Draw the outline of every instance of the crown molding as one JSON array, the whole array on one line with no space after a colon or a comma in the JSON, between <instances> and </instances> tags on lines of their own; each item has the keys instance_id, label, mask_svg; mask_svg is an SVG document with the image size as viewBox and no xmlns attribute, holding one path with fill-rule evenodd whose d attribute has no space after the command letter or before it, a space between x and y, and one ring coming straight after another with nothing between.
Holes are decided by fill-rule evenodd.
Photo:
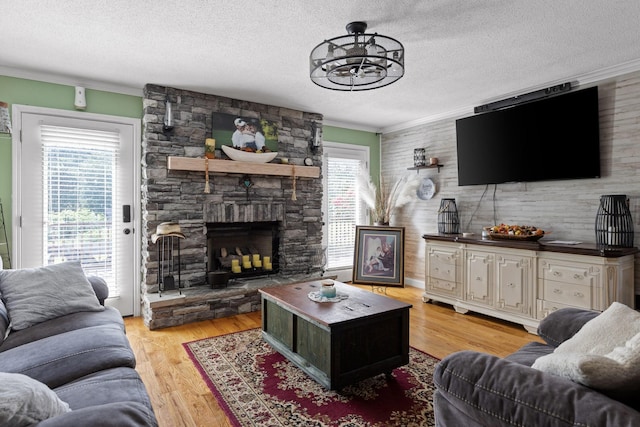
<instances>
[{"instance_id":1,"label":"crown molding","mask_svg":"<svg viewBox=\"0 0 640 427\"><path fill-rule=\"evenodd\" d=\"M37 81L54 84L73 86L80 86L89 89L128 95L142 97L143 93L142 88L135 88L127 86L107 83L100 81L95 81L84 78L77 78L55 75L39 72L28 71L7 67L0 66L0 75L17 78Z\"/></svg>"},{"instance_id":2,"label":"crown molding","mask_svg":"<svg viewBox=\"0 0 640 427\"><path fill-rule=\"evenodd\" d=\"M142 88L137 88L98 81L47 74L47 73L20 70L13 68L0 66L0 75L71 86L80 86L90 89L142 97L143 93ZM577 82L576 86L593 84L597 82L601 82L634 72L640 71L640 58L617 65L603 68L587 73L546 83L533 87L523 89L517 92L508 93L495 98L481 101L475 104L485 104L531 92L568 81ZM332 120L325 117L323 125L362 131L385 134L435 122L448 119L456 119L473 114L475 105L465 105L452 110L381 128L370 127L346 121Z\"/></svg>"},{"instance_id":3,"label":"crown molding","mask_svg":"<svg viewBox=\"0 0 640 427\"><path fill-rule=\"evenodd\" d=\"M575 83L574 87L584 86L602 82L635 72L640 71L640 59L637 59L613 66L603 68L587 73L546 83L533 87L523 89L517 92L508 93L492 99L478 102L476 105L486 104L542 89L569 81ZM439 121L447 119L455 119L474 114L474 109L475 105L470 105L457 108L453 110L390 126L381 129L380 132L385 134Z\"/></svg>"},{"instance_id":4,"label":"crown molding","mask_svg":"<svg viewBox=\"0 0 640 427\"><path fill-rule=\"evenodd\" d=\"M366 126L359 124L329 119L325 117L323 120L323 126L330 126L348 129L351 130L366 131L364 132L378 133L379 129L374 127Z\"/></svg>"}]
</instances>

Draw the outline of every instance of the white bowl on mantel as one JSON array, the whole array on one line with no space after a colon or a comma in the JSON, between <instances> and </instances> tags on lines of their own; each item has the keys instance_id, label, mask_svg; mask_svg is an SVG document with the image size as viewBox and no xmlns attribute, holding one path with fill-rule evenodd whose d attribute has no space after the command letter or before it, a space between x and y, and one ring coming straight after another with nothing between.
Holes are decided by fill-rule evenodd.
<instances>
[{"instance_id":1,"label":"white bowl on mantel","mask_svg":"<svg viewBox=\"0 0 640 427\"><path fill-rule=\"evenodd\" d=\"M227 156L233 160L238 161L257 163L265 163L269 162L275 158L278 154L278 152L272 152L260 153L248 152L236 149L231 146L222 145L221 148Z\"/></svg>"}]
</instances>

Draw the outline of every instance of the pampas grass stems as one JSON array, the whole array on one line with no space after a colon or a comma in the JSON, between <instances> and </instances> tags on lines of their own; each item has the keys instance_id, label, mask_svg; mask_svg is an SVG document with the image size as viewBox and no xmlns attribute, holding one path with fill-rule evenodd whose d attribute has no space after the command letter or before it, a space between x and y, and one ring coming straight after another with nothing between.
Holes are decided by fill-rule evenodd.
<instances>
[{"instance_id":1,"label":"pampas grass stems","mask_svg":"<svg viewBox=\"0 0 640 427\"><path fill-rule=\"evenodd\" d=\"M374 184L366 170L362 167L359 172L357 180L360 198L371 211L374 222L385 223L389 223L391 218L395 211L410 202L413 201L420 182L414 175L405 175L396 180L393 185L387 186L381 176L379 187Z\"/></svg>"}]
</instances>

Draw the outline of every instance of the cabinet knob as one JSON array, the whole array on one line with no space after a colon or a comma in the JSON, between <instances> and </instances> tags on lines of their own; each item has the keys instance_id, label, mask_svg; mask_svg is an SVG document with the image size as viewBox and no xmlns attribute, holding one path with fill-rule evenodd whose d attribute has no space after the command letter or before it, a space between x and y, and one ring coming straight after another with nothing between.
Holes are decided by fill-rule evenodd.
<instances>
[{"instance_id":1,"label":"cabinet knob","mask_svg":"<svg viewBox=\"0 0 640 427\"><path fill-rule=\"evenodd\" d=\"M553 274L554 276L558 277L562 276L562 273L558 272L559 271L554 271Z\"/></svg>"},{"instance_id":2,"label":"cabinet knob","mask_svg":"<svg viewBox=\"0 0 640 427\"><path fill-rule=\"evenodd\" d=\"M515 288L515 284L511 283L510 284L509 282L508 287L513 288Z\"/></svg>"},{"instance_id":3,"label":"cabinet knob","mask_svg":"<svg viewBox=\"0 0 640 427\"><path fill-rule=\"evenodd\" d=\"M479 276L476 276L475 280L477 281L481 281L483 279Z\"/></svg>"},{"instance_id":4,"label":"cabinet knob","mask_svg":"<svg viewBox=\"0 0 640 427\"><path fill-rule=\"evenodd\" d=\"M585 278L582 275L578 274L574 274L574 279L576 279L581 280Z\"/></svg>"},{"instance_id":5,"label":"cabinet knob","mask_svg":"<svg viewBox=\"0 0 640 427\"><path fill-rule=\"evenodd\" d=\"M575 291L574 296L582 298L584 297L584 294L580 292L576 292Z\"/></svg>"},{"instance_id":6,"label":"cabinet knob","mask_svg":"<svg viewBox=\"0 0 640 427\"><path fill-rule=\"evenodd\" d=\"M553 290L553 293L558 294L562 294L562 290L556 288L556 289Z\"/></svg>"}]
</instances>

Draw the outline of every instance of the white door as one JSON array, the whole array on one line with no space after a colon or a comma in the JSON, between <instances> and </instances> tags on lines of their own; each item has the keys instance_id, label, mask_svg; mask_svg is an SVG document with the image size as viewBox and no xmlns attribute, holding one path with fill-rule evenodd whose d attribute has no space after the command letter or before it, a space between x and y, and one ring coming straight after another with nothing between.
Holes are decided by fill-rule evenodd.
<instances>
[{"instance_id":1,"label":"white door","mask_svg":"<svg viewBox=\"0 0 640 427\"><path fill-rule=\"evenodd\" d=\"M367 224L367 211L360 199L358 192L357 178L360 168L365 167L368 171L369 147L323 141L323 163L324 187L323 210L325 217L323 233L323 246L327 248L327 262L324 270L330 275L335 275L339 281L351 281L354 255L356 226Z\"/></svg>"},{"instance_id":2,"label":"white door","mask_svg":"<svg viewBox=\"0 0 640 427\"><path fill-rule=\"evenodd\" d=\"M139 293L139 282L137 273L139 245L135 232L139 229L134 207L139 206L139 179L135 160L139 155L140 121L126 118L22 106L14 106L13 114L17 130L14 134L13 157L14 230L17 268L32 267L79 259L87 274L103 277L109 285L109 298L106 303L117 308L123 316L139 314L139 304L134 304Z\"/></svg>"}]
</instances>

